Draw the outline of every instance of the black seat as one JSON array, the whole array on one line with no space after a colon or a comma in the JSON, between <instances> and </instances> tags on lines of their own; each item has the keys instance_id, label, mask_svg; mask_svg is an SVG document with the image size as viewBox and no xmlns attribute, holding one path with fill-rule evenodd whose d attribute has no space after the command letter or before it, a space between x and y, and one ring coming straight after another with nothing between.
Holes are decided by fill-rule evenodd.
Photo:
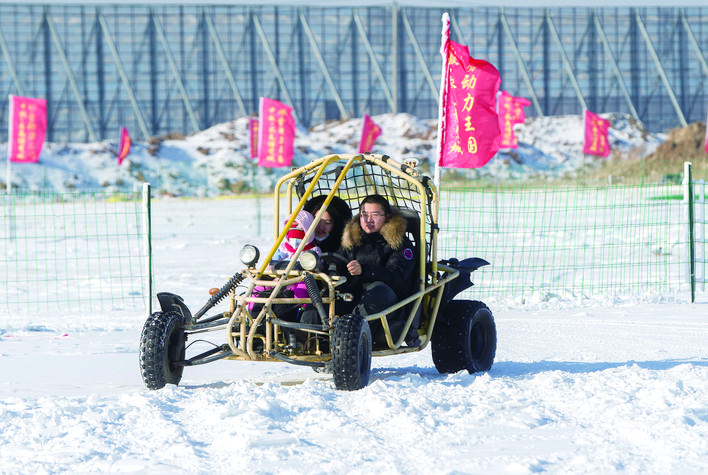
<instances>
[{"instance_id":1,"label":"black seat","mask_svg":"<svg viewBox=\"0 0 708 475\"><path fill-rule=\"evenodd\" d=\"M405 236L410 240L413 245L413 248L415 264L412 276L415 276L410 285L411 293L413 293L419 289L420 279L418 278L420 266L419 257L421 236L420 235L420 216L417 211L407 208L398 208L398 210L402 216L406 218L407 222Z\"/></svg>"},{"instance_id":2,"label":"black seat","mask_svg":"<svg viewBox=\"0 0 708 475\"><path fill-rule=\"evenodd\" d=\"M420 229L420 216L418 212L412 209L406 208L398 208L398 211L407 219L406 236L413 244L414 262L414 267L411 276L408 295L409 296L417 292L420 288L421 279L419 277L421 263L419 258L420 246L424 242L424 238L421 242ZM411 326L412 331L419 328L422 309L422 304L418 308ZM407 319L412 308L415 302L411 302L402 309L402 318ZM405 341L414 340L417 336L417 332L414 336L411 331Z\"/></svg>"}]
</instances>

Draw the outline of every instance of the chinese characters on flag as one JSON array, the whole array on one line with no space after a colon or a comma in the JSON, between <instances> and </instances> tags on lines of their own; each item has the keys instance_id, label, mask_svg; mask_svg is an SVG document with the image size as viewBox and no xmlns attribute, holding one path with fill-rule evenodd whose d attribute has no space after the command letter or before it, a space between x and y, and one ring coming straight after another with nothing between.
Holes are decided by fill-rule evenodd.
<instances>
[{"instance_id":1,"label":"chinese characters on flag","mask_svg":"<svg viewBox=\"0 0 708 475\"><path fill-rule=\"evenodd\" d=\"M467 46L463 46L449 39L449 21L443 32L445 41L442 50L445 62L443 72L445 76L442 86L441 99L440 154L439 167L462 168L476 168L484 166L496 153L500 147L501 136L498 116L496 112L496 97L501 81L499 73L495 67L486 61L475 59L471 57Z\"/></svg>"},{"instance_id":2,"label":"chinese characters on flag","mask_svg":"<svg viewBox=\"0 0 708 475\"><path fill-rule=\"evenodd\" d=\"M525 116L524 107L531 105L531 101L524 98L511 96L507 91L501 91L498 98L498 103L499 125L501 132L501 139L500 148L518 148L518 140L512 127L516 124L525 122Z\"/></svg>"},{"instance_id":3,"label":"chinese characters on flag","mask_svg":"<svg viewBox=\"0 0 708 475\"><path fill-rule=\"evenodd\" d=\"M124 158L129 154L132 142L127 130L125 127L121 127L120 132L120 139L118 155L118 165L120 166Z\"/></svg>"},{"instance_id":4,"label":"chinese characters on flag","mask_svg":"<svg viewBox=\"0 0 708 475\"><path fill-rule=\"evenodd\" d=\"M609 121L600 117L596 114L585 109L584 118L584 140L583 153L586 154L607 157L610 153L610 146L608 138L608 133L610 125Z\"/></svg>"},{"instance_id":5,"label":"chinese characters on flag","mask_svg":"<svg viewBox=\"0 0 708 475\"><path fill-rule=\"evenodd\" d=\"M382 132L380 127L376 124L373 121L368 114L365 114L364 119L361 138L358 153L371 152L373 145Z\"/></svg>"},{"instance_id":6,"label":"chinese characters on flag","mask_svg":"<svg viewBox=\"0 0 708 475\"><path fill-rule=\"evenodd\" d=\"M38 162L43 145L47 125L46 110L46 100L10 95L9 131L8 158L10 162L27 163Z\"/></svg>"},{"instance_id":7,"label":"chinese characters on flag","mask_svg":"<svg viewBox=\"0 0 708 475\"><path fill-rule=\"evenodd\" d=\"M265 167L281 167L290 166L294 153L295 122L291 114L292 108L275 100L261 97L259 111L260 123L258 129L258 165Z\"/></svg>"},{"instance_id":8,"label":"chinese characters on flag","mask_svg":"<svg viewBox=\"0 0 708 475\"><path fill-rule=\"evenodd\" d=\"M256 118L249 118L249 130L250 152L250 158L254 159L258 157L258 140L259 120Z\"/></svg>"}]
</instances>

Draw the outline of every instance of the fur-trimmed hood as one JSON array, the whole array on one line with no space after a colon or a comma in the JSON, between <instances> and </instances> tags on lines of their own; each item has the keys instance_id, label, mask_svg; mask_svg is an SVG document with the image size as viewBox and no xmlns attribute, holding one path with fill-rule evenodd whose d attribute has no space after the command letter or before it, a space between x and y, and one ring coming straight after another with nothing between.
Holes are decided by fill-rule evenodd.
<instances>
[{"instance_id":1,"label":"fur-trimmed hood","mask_svg":"<svg viewBox=\"0 0 708 475\"><path fill-rule=\"evenodd\" d=\"M380 231L381 235L392 249L397 250L403 246L407 222L406 218L394 209L392 209L392 217L385 223ZM363 236L365 233L360 224L360 214L356 214L347 224L344 230L342 238L342 248L349 250L362 244Z\"/></svg>"}]
</instances>

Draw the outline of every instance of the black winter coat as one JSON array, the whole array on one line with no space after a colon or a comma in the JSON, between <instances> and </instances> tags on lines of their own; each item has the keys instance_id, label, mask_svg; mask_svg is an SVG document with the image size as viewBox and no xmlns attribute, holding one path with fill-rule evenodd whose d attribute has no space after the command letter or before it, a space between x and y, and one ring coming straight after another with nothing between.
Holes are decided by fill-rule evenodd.
<instances>
[{"instance_id":1,"label":"black winter coat","mask_svg":"<svg viewBox=\"0 0 708 475\"><path fill-rule=\"evenodd\" d=\"M362 274L357 276L349 276L358 287L353 293L359 293L364 284L378 281L387 284L400 298L404 298L411 294L414 267L416 258L412 244L405 236L407 220L399 214L394 214L384 225L380 232L368 234L364 232L360 224L359 215L354 216L345 228L342 239L342 246L339 252L349 260L356 260L362 265Z\"/></svg>"}]
</instances>

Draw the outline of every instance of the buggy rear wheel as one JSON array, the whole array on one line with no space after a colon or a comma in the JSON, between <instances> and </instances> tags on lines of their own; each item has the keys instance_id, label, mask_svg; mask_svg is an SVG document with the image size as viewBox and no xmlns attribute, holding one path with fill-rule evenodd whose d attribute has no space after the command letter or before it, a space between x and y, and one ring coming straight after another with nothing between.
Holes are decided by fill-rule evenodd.
<instances>
[{"instance_id":1,"label":"buggy rear wheel","mask_svg":"<svg viewBox=\"0 0 708 475\"><path fill-rule=\"evenodd\" d=\"M183 361L185 356L185 341L183 325L183 318L179 313L173 312L166 313L162 312L155 312L147 319L142 330L139 353L140 367L143 381L147 388L153 390L160 389L167 384L178 384L181 379L184 367L173 364L178 361Z\"/></svg>"},{"instance_id":2,"label":"buggy rear wheel","mask_svg":"<svg viewBox=\"0 0 708 475\"><path fill-rule=\"evenodd\" d=\"M432 336L431 346L433 361L436 368L440 373L454 373L464 369L471 373L487 371L491 368L495 357L497 340L495 323L491 311L482 301L454 300L442 309L444 315L439 316Z\"/></svg>"},{"instance_id":3,"label":"buggy rear wheel","mask_svg":"<svg viewBox=\"0 0 708 475\"><path fill-rule=\"evenodd\" d=\"M372 340L370 328L368 323L361 315L345 315L335 319L332 340L332 366L333 378L336 389L352 391L363 388L369 383L372 355Z\"/></svg>"}]
</instances>

